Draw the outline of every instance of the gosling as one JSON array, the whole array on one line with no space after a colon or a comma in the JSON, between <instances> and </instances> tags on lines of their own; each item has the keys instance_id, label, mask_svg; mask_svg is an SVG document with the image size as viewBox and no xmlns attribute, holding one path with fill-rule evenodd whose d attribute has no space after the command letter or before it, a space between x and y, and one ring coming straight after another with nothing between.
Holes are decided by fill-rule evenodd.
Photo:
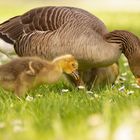
<instances>
[{"instance_id":1,"label":"gosling","mask_svg":"<svg viewBox=\"0 0 140 140\"><path fill-rule=\"evenodd\" d=\"M65 55L55 58L54 60L50 61L45 60L38 57L23 57L14 59L8 63L0 66L0 86L7 90L9 90L14 91L17 96L22 96L29 90L41 84L48 83L54 83L58 81L61 76L63 72L67 74L72 76L77 82L78 83L80 78L77 71L78 69L78 64L76 60L73 56L68 54L69 55Z\"/></svg>"},{"instance_id":2,"label":"gosling","mask_svg":"<svg viewBox=\"0 0 140 140\"><path fill-rule=\"evenodd\" d=\"M94 87L94 88L99 87L104 87L106 85L113 85L118 77L119 75L119 67L118 63L115 63L107 67L97 68L91 69L87 71L83 72L85 73L80 73L80 77L81 77L84 83L86 83L86 86L88 90L89 90Z\"/></svg>"}]
</instances>

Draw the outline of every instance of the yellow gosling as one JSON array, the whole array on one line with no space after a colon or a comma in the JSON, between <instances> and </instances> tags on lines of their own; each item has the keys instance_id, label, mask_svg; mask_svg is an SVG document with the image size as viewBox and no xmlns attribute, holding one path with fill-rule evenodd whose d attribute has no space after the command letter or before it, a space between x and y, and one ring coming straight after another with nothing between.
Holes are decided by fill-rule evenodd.
<instances>
[{"instance_id":1,"label":"yellow gosling","mask_svg":"<svg viewBox=\"0 0 140 140\"><path fill-rule=\"evenodd\" d=\"M14 91L17 96L21 96L23 95L29 90L41 84L48 83L48 84L57 82L61 76L63 72L70 75L77 81L79 81L79 76L77 72L78 68L78 64L75 58L71 55L64 55L54 59L53 61L49 61L42 59L38 57L23 57L15 59L8 63L0 66L0 86L1 86L5 89Z\"/></svg>"}]
</instances>

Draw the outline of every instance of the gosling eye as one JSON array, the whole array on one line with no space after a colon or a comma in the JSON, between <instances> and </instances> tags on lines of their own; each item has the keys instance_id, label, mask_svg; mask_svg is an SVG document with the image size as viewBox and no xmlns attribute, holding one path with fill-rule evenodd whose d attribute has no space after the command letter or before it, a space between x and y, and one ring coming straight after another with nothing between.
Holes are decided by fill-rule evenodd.
<instances>
[{"instance_id":1,"label":"gosling eye","mask_svg":"<svg viewBox=\"0 0 140 140\"><path fill-rule=\"evenodd\" d=\"M73 68L77 68L77 64L75 63L73 63L71 64Z\"/></svg>"}]
</instances>

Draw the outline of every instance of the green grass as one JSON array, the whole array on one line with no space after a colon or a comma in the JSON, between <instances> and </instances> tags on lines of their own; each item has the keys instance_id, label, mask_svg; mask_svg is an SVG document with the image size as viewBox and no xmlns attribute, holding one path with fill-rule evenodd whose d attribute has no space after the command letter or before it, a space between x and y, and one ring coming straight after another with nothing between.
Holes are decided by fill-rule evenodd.
<instances>
[{"instance_id":1,"label":"green grass","mask_svg":"<svg viewBox=\"0 0 140 140\"><path fill-rule=\"evenodd\" d=\"M124 66L125 60L122 58L120 62L120 67L121 73L127 72L123 77L127 80L116 84L113 88L111 86L107 86L103 88L92 89L92 93L88 93L85 91L79 91L73 88L66 85L62 82L57 83L53 85L45 86L41 86L35 90L32 91L28 94L33 98L28 101L26 97L19 99L11 93L4 90L0 87L0 140L39 140L80 140L124 140L126 139L139 140L140 122L140 89L133 86L134 78L129 70L128 66ZM140 13L123 13L119 12L118 14L106 12L95 12L96 15L101 18L110 30L117 29L126 29L133 32L138 35L140 35L140 23L139 16L140 18ZM62 89L68 88L70 92L62 93ZM119 90L122 86L126 86L124 90L120 91ZM4 14L4 18L10 16L10 14ZM16 10L13 14L22 12L17 10ZM132 94L127 94L131 91L135 92ZM1 15L3 15L0 11Z\"/></svg>"},{"instance_id":2,"label":"green grass","mask_svg":"<svg viewBox=\"0 0 140 140\"><path fill-rule=\"evenodd\" d=\"M140 19L139 21L140 15L140 11L139 13L131 12L133 13L129 12L123 12L119 11L121 12L95 12L95 14L99 17L100 17L101 20L104 21L105 24L111 32L112 30L117 29L127 30L132 32L135 33L135 34L140 36Z\"/></svg>"}]
</instances>

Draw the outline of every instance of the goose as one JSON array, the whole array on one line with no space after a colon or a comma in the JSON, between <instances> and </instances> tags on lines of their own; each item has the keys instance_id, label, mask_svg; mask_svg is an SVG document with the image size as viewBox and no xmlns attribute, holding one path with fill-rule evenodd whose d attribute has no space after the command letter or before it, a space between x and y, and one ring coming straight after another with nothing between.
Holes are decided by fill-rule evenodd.
<instances>
[{"instance_id":1,"label":"goose","mask_svg":"<svg viewBox=\"0 0 140 140\"><path fill-rule=\"evenodd\" d=\"M63 72L64 73L71 75L78 83L80 78L77 72L78 68L78 64L75 58L71 55L64 55L62 56L56 57L54 60L50 61L45 60L40 58L41 57L21 57L14 59L11 61L7 63L0 66L0 84L2 88L9 90L14 91L17 96L23 96L28 90L33 88L41 84L45 84L43 83L49 84L57 82L60 78Z\"/></svg>"},{"instance_id":2,"label":"goose","mask_svg":"<svg viewBox=\"0 0 140 140\"><path fill-rule=\"evenodd\" d=\"M79 64L79 71L85 73L89 70L100 69L101 67L105 67L109 66L118 61L122 53L125 55L128 61L131 71L140 84L140 62L139 64L140 56L140 41L138 37L134 34L128 31L122 30L115 30L111 32L108 31L107 28L101 20L89 12L82 9L73 7L57 6L48 6L46 7L41 7L32 9L21 15L16 16L0 24L0 38L9 43L13 44L16 53L20 56L38 56L50 60L58 56L63 55L68 53L74 56L77 60Z\"/></svg>"}]
</instances>

